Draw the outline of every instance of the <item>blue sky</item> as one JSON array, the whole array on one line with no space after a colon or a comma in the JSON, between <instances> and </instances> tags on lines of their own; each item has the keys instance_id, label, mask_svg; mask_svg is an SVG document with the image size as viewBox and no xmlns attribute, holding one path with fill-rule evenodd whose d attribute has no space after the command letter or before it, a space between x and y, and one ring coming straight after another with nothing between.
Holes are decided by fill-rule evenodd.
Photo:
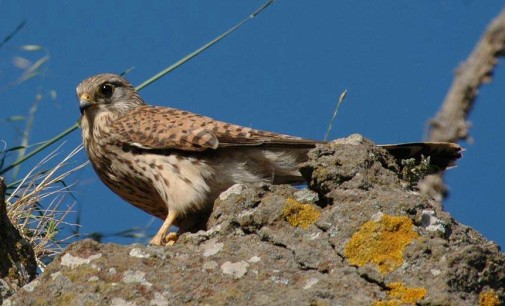
<instances>
[{"instance_id":1,"label":"blue sky","mask_svg":"<svg viewBox=\"0 0 505 306\"><path fill-rule=\"evenodd\" d=\"M421 141L426 131L426 123L437 111L451 83L455 69L468 55L490 21L503 7L503 1L491 0L439 1L278 0L262 14L228 38L169 75L143 90L141 94L148 103L184 109L242 125L316 139L323 138L340 93L347 88L348 95L335 123L331 139L360 133L378 143ZM259 7L264 1L227 1L49 1L0 1L0 38L4 37L25 19L27 24L15 37L0 49L0 119L15 115L26 115L37 94L42 94L31 140L32 144L50 138L76 122L80 115L75 94L75 86L86 77L101 72L120 72L135 67L127 76L133 84L138 84L221 33ZM444 206L457 220L478 230L488 238L505 247L505 207L502 193L505 166L502 161L505 135L505 67L499 65L492 83L483 87L471 116L473 143L461 143L467 149L457 168L447 174L451 194ZM136 226L145 226L152 221L151 217L124 202L105 187L89 167L72 179L79 181L75 187L83 233L98 232L112 233ZM24 72L13 64L14 57L21 57L33 62L46 55L50 57L38 76L18 86L6 88ZM10 147L15 145L19 135L16 129L24 124L0 122L0 136ZM69 135L62 149L66 154L81 142L80 131ZM19 47L28 44L42 45L44 49L37 52L21 51ZM149 232L154 234L160 223L154 220ZM128 244L131 240L114 238L106 240ZM56 99L49 97L53 89L57 94ZM87 160L82 152L76 160Z\"/></svg>"}]
</instances>

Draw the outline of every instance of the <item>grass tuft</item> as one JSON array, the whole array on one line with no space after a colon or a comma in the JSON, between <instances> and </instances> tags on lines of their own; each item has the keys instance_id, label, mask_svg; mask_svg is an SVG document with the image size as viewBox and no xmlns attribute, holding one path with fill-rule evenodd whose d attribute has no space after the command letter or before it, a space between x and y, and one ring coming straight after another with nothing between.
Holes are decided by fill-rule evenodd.
<instances>
[{"instance_id":1,"label":"grass tuft","mask_svg":"<svg viewBox=\"0 0 505 306\"><path fill-rule=\"evenodd\" d=\"M65 178L86 166L88 162L75 165L70 160L83 148L81 144L53 166L47 168L49 162L58 157L61 146L46 156L22 179L15 186L9 185L10 193L6 200L8 217L21 234L33 247L39 269L44 272L46 264L56 255L63 250L66 245L74 235L64 235L61 231L66 226L77 226L65 221L66 217L71 213L75 202L69 205L65 201L70 193L70 188L73 184L68 185L63 182Z\"/></svg>"}]
</instances>

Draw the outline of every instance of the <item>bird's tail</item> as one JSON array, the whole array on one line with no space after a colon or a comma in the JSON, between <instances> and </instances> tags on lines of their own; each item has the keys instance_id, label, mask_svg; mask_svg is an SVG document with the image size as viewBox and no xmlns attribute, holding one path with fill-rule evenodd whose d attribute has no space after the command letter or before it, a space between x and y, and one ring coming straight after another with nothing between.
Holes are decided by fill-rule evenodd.
<instances>
[{"instance_id":1,"label":"bird's tail","mask_svg":"<svg viewBox=\"0 0 505 306\"><path fill-rule=\"evenodd\" d=\"M421 142L417 143L411 143L395 144L379 145L386 150L398 160L414 158L417 160L424 158L430 157L430 164L436 166L439 170L443 170L455 166L457 161L462 155L462 148L458 144L445 142Z\"/></svg>"},{"instance_id":2,"label":"bird's tail","mask_svg":"<svg viewBox=\"0 0 505 306\"><path fill-rule=\"evenodd\" d=\"M418 162L429 157L430 164L433 168L432 171L440 171L455 166L456 162L462 155L462 149L458 144L442 142L420 142L418 143L410 143L379 145L400 161L414 158ZM274 184L300 184L304 182L304 178L301 175L298 169L299 164L308 160L307 152L312 148L291 148L287 150L282 148L271 148L273 149L259 150L253 149L257 154L248 156L270 170L272 174L270 181ZM269 173L264 168L261 173Z\"/></svg>"}]
</instances>

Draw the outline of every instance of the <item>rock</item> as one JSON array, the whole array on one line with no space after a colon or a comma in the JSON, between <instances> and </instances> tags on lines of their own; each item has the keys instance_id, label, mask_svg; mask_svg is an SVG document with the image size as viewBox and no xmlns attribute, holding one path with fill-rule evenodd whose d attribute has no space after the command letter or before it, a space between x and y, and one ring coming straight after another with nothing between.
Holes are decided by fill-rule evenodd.
<instances>
[{"instance_id":1,"label":"rock","mask_svg":"<svg viewBox=\"0 0 505 306\"><path fill-rule=\"evenodd\" d=\"M42 304L48 301L55 305L69 304L166 305L193 304L223 305L277 304L366 305L433 304L438 305L499 305L505 299L505 257L496 244L487 240L473 230L456 222L449 214L441 210L441 204L421 194L397 177L400 170L397 162L383 150L360 136L352 136L317 148L310 153L310 160L300 168L313 191L282 185L237 185L216 200L214 209L207 221L205 231L182 234L174 246L164 248L151 246L102 244L89 240L74 243L49 266L43 274L8 300L6 305Z\"/></svg>"},{"instance_id":2,"label":"rock","mask_svg":"<svg viewBox=\"0 0 505 306\"><path fill-rule=\"evenodd\" d=\"M0 177L0 303L6 298L15 293L18 289L27 284L35 278L36 274L36 264L34 251L26 240L22 239L17 229L11 223L7 215L5 199L5 193L6 187L3 178Z\"/></svg>"}]
</instances>

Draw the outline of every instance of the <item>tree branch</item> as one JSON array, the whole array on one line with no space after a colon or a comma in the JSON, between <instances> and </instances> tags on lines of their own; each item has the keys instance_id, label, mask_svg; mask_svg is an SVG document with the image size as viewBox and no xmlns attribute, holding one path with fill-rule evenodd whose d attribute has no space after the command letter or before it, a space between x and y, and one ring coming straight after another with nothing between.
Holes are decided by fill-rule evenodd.
<instances>
[{"instance_id":1,"label":"tree branch","mask_svg":"<svg viewBox=\"0 0 505 306\"><path fill-rule=\"evenodd\" d=\"M475 102L480 86L485 83L489 83L492 79L493 70L496 66L498 61L498 57L505 55L505 8L491 23L471 54L465 62L457 69L455 78L449 91L440 109L434 118L430 123L430 130L429 141L439 141L456 142L460 140L465 140L469 138L469 130L470 124L467 119L470 112Z\"/></svg>"},{"instance_id":2,"label":"tree branch","mask_svg":"<svg viewBox=\"0 0 505 306\"><path fill-rule=\"evenodd\" d=\"M434 118L429 122L429 141L437 141L456 142L469 139L469 130L471 125L468 119L469 114L474 104L477 97L479 88L485 83L491 83L493 72L498 62L498 58L505 55L505 9L503 9L499 15L490 23L484 34L466 61L459 66L456 72L455 78L447 95L440 109ZM427 176L420 184L419 187L422 193L429 194L434 198L440 202L447 196L447 189L443 181L442 174Z\"/></svg>"}]
</instances>

